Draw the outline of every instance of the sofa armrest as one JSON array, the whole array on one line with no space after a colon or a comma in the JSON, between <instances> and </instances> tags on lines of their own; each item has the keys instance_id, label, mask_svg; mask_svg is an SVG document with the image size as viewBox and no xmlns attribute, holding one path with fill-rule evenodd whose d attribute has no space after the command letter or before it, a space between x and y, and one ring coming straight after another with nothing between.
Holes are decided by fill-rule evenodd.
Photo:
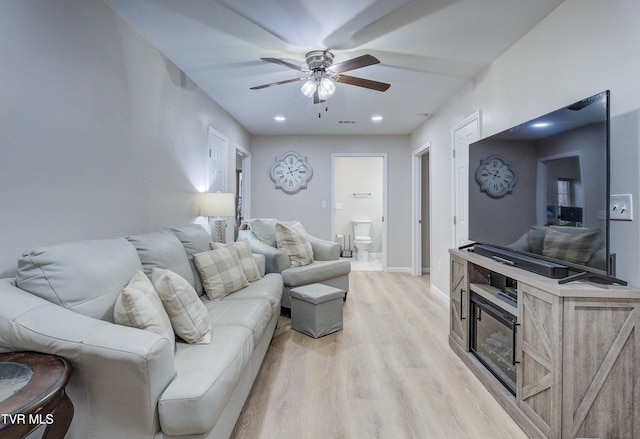
<instances>
[{"instance_id":1,"label":"sofa armrest","mask_svg":"<svg viewBox=\"0 0 640 439\"><path fill-rule=\"evenodd\" d=\"M323 261L338 260L340 256L340 244L330 241L320 239L307 234L307 238L308 238L311 244L313 251L313 256L314 260Z\"/></svg>"},{"instance_id":2,"label":"sofa armrest","mask_svg":"<svg viewBox=\"0 0 640 439\"><path fill-rule=\"evenodd\" d=\"M175 375L174 358L174 343L157 334L88 317L54 304L15 287L9 279L0 279L0 295L3 305L0 309L0 346L16 351L34 351L62 356L71 363L72 373L67 392L74 404L76 415L73 420L72 428L78 437L89 437L91 431L99 431L104 438L114 429L113 420L117 419L117 430L131 432L131 437L152 436L159 430L157 407L159 396Z\"/></svg>"},{"instance_id":3,"label":"sofa armrest","mask_svg":"<svg viewBox=\"0 0 640 439\"><path fill-rule=\"evenodd\" d=\"M279 273L283 270L290 267L290 258L286 253L263 242L258 239L249 231L243 231L244 233L239 234L238 240L245 240L249 242L252 252L264 255L265 257L265 261L266 273Z\"/></svg>"}]
</instances>

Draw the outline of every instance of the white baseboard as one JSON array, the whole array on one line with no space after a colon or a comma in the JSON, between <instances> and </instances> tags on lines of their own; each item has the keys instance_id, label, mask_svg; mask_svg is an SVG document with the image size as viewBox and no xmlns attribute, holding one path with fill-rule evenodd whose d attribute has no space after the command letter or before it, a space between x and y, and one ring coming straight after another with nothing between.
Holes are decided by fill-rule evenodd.
<instances>
[{"instance_id":1,"label":"white baseboard","mask_svg":"<svg viewBox=\"0 0 640 439\"><path fill-rule=\"evenodd\" d=\"M387 267L387 272L399 273L403 273L412 274L412 271L410 267Z\"/></svg>"},{"instance_id":2,"label":"white baseboard","mask_svg":"<svg viewBox=\"0 0 640 439\"><path fill-rule=\"evenodd\" d=\"M436 287L435 285L431 284L430 287L432 291L436 293L444 300L448 303L449 303L450 298L448 294L446 294Z\"/></svg>"}]
</instances>

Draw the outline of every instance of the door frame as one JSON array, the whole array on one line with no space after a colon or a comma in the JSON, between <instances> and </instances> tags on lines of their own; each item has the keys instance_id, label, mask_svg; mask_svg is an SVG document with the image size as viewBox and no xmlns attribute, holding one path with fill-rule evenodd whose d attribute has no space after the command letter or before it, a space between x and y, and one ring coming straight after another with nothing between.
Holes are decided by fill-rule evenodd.
<instances>
[{"instance_id":1,"label":"door frame","mask_svg":"<svg viewBox=\"0 0 640 439\"><path fill-rule=\"evenodd\" d=\"M383 217L382 226L382 255L381 259L383 272L388 271L387 260L387 225L388 221L387 200L387 188L388 184L387 175L387 153L332 153L331 166L331 181L330 230L332 239L335 239L335 180L335 164L336 158L343 157L382 157L383 161L383 190L382 213Z\"/></svg>"},{"instance_id":2,"label":"door frame","mask_svg":"<svg viewBox=\"0 0 640 439\"><path fill-rule=\"evenodd\" d=\"M251 155L249 151L237 144L235 144L235 154L242 156L243 183L244 193L242 194L243 198L243 218L252 218L251 216Z\"/></svg>"},{"instance_id":3,"label":"door frame","mask_svg":"<svg viewBox=\"0 0 640 439\"><path fill-rule=\"evenodd\" d=\"M459 248L456 215L456 207L459 202L458 197L460 188L458 186L456 178L456 159L460 159L455 156L456 138L456 132L470 124L475 124L475 141L481 140L481 115L479 110L472 114L453 126L451 130L451 148L452 152L451 159L451 177L452 181L451 188L451 193L453 202L451 207L452 231L451 241L454 248ZM468 159L469 155L468 148L469 144L467 143L464 158L467 161L466 166L468 176L469 166ZM468 215L468 198L466 201L466 209ZM467 180L467 192L468 190L468 178ZM468 230L466 240L468 241Z\"/></svg>"},{"instance_id":4,"label":"door frame","mask_svg":"<svg viewBox=\"0 0 640 439\"><path fill-rule=\"evenodd\" d=\"M412 232L413 236L412 243L412 256L413 254L412 273L413 276L422 276L422 270L422 203L423 169L422 162L423 156L430 153L431 143L429 141L412 152L412 201ZM429 179L428 183L429 197L431 201L431 160L429 160ZM431 218L429 220L429 236L431 241ZM429 209L429 216L431 217L431 209ZM431 253L431 244L429 250Z\"/></svg>"}]
</instances>

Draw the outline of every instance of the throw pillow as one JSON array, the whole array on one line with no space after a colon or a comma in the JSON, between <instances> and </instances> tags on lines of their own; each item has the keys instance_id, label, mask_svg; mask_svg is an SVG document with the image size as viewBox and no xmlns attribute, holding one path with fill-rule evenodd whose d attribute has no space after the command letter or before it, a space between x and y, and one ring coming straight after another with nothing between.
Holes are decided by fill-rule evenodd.
<instances>
[{"instance_id":1,"label":"throw pillow","mask_svg":"<svg viewBox=\"0 0 640 439\"><path fill-rule=\"evenodd\" d=\"M239 259L248 282L252 282L260 279L261 278L259 270L254 257L252 253L250 245L248 241L238 241L227 244L226 247L232 248L236 253ZM212 242L210 244L211 249L215 250L219 248L225 247L225 245L220 243Z\"/></svg>"},{"instance_id":2,"label":"throw pillow","mask_svg":"<svg viewBox=\"0 0 640 439\"><path fill-rule=\"evenodd\" d=\"M285 226L284 224L278 223L276 227L277 247L286 253L290 258L292 267L308 265L313 261L313 251L311 245L301 224L297 224L291 227Z\"/></svg>"},{"instance_id":3,"label":"throw pillow","mask_svg":"<svg viewBox=\"0 0 640 439\"><path fill-rule=\"evenodd\" d=\"M205 344L210 343L212 338L212 327L209 315L206 308L199 298L195 290L184 278L169 270L153 267L152 272L152 283L162 302L176 334L188 343L196 344L200 343Z\"/></svg>"},{"instance_id":4,"label":"throw pillow","mask_svg":"<svg viewBox=\"0 0 640 439\"><path fill-rule=\"evenodd\" d=\"M543 254L544 240L547 227L535 226L531 226L528 233L528 239L529 251L538 254Z\"/></svg>"},{"instance_id":5,"label":"throw pillow","mask_svg":"<svg viewBox=\"0 0 640 439\"><path fill-rule=\"evenodd\" d=\"M127 286L123 289L116 301L114 309L114 322L118 324L124 325L150 331L167 337L172 344L175 340L175 337L170 320L160 298L156 292L151 282L148 278L142 271L138 270L131 279Z\"/></svg>"},{"instance_id":6,"label":"throw pillow","mask_svg":"<svg viewBox=\"0 0 640 439\"><path fill-rule=\"evenodd\" d=\"M194 254L194 260L201 275L205 291L211 300L218 300L236 291L249 285L238 257L235 251L225 246L215 250Z\"/></svg>"},{"instance_id":7,"label":"throw pillow","mask_svg":"<svg viewBox=\"0 0 640 439\"><path fill-rule=\"evenodd\" d=\"M592 231L584 233L563 233L549 228L545 233L543 255L549 257L583 265L587 263L592 255L595 241L598 235L598 231Z\"/></svg>"}]
</instances>

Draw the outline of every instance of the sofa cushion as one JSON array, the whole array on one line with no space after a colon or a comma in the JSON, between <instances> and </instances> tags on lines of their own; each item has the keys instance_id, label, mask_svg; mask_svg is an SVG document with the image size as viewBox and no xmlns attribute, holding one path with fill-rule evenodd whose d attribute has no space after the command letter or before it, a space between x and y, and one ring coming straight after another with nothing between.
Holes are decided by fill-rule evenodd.
<instances>
[{"instance_id":1,"label":"sofa cushion","mask_svg":"<svg viewBox=\"0 0 640 439\"><path fill-rule=\"evenodd\" d=\"M313 261L313 251L310 243L302 226L288 226L278 223L276 227L277 248L285 252L290 258L292 268L309 264Z\"/></svg>"},{"instance_id":2,"label":"sofa cushion","mask_svg":"<svg viewBox=\"0 0 640 439\"><path fill-rule=\"evenodd\" d=\"M153 267L152 273L152 283L168 315L175 333L188 343L210 343L212 335L212 326L208 311L200 300L194 288L182 277L170 271Z\"/></svg>"},{"instance_id":3,"label":"sofa cushion","mask_svg":"<svg viewBox=\"0 0 640 439\"><path fill-rule=\"evenodd\" d=\"M163 230L125 237L136 248L145 273L151 280L151 274L154 267L170 270L178 274L188 281L195 289L195 284L193 274L184 247L176 235L168 230Z\"/></svg>"},{"instance_id":4,"label":"sofa cushion","mask_svg":"<svg viewBox=\"0 0 640 439\"><path fill-rule=\"evenodd\" d=\"M213 242L209 244L212 250L218 249L226 246L236 252L241 265L248 282L252 282L260 279L261 275L250 246L249 242L245 241L241 241L237 242L233 242L225 245L221 243Z\"/></svg>"},{"instance_id":5,"label":"sofa cushion","mask_svg":"<svg viewBox=\"0 0 640 439\"><path fill-rule=\"evenodd\" d=\"M136 328L153 332L164 336L173 344L175 337L171 322L160 298L154 288L151 282L142 271L137 271L117 298L114 308L114 322L118 324Z\"/></svg>"},{"instance_id":6,"label":"sofa cushion","mask_svg":"<svg viewBox=\"0 0 640 439\"><path fill-rule=\"evenodd\" d=\"M212 300L216 300L234 292L249 285L235 250L226 247L197 254L194 255L194 260L202 278L204 288L208 296Z\"/></svg>"},{"instance_id":7,"label":"sofa cushion","mask_svg":"<svg viewBox=\"0 0 640 439\"><path fill-rule=\"evenodd\" d=\"M251 230L256 237L261 241L275 248L277 244L276 237L276 231L275 227L279 220L267 218L258 218L260 219L255 219L250 222Z\"/></svg>"},{"instance_id":8,"label":"sofa cushion","mask_svg":"<svg viewBox=\"0 0 640 439\"><path fill-rule=\"evenodd\" d=\"M545 234L543 254L545 256L570 262L583 265L588 262L594 250L594 244L598 236L599 231L591 231L583 233L564 233L549 228Z\"/></svg>"},{"instance_id":9,"label":"sofa cushion","mask_svg":"<svg viewBox=\"0 0 640 439\"><path fill-rule=\"evenodd\" d=\"M200 295L204 294L204 291L198 270L193 259L193 254L204 252L210 249L209 245L211 241L211 236L200 224L191 224L184 226L170 229L181 242L186 252L192 271L194 278L194 287L199 296Z\"/></svg>"},{"instance_id":10,"label":"sofa cushion","mask_svg":"<svg viewBox=\"0 0 640 439\"><path fill-rule=\"evenodd\" d=\"M124 238L82 241L36 248L26 253L19 259L16 275L16 285L22 289L56 304L87 316L113 322L113 310L117 297L136 272L142 268L136 249Z\"/></svg>"},{"instance_id":11,"label":"sofa cushion","mask_svg":"<svg viewBox=\"0 0 640 439\"><path fill-rule=\"evenodd\" d=\"M215 326L211 343L190 345L178 342L175 357L176 376L160 396L158 404L159 420L162 431L165 435L200 435L209 431L217 421L240 380L243 373L248 366L254 349L253 336L249 329L239 326Z\"/></svg>"},{"instance_id":12,"label":"sofa cushion","mask_svg":"<svg viewBox=\"0 0 640 439\"><path fill-rule=\"evenodd\" d=\"M269 273L257 281L250 284L246 287L222 299L222 301L262 299L268 301L271 306L273 314L280 314L281 300L284 286L281 274L277 273Z\"/></svg>"},{"instance_id":13,"label":"sofa cushion","mask_svg":"<svg viewBox=\"0 0 640 439\"><path fill-rule=\"evenodd\" d=\"M214 301L203 298L202 302L208 313L215 329L221 326L242 326L252 331L254 343L257 344L262 337L269 322L272 316L272 311L271 304L265 299L239 300L226 300Z\"/></svg>"},{"instance_id":14,"label":"sofa cushion","mask_svg":"<svg viewBox=\"0 0 640 439\"><path fill-rule=\"evenodd\" d=\"M297 224L301 224L299 220L293 220L283 221L271 218L259 218L250 220L245 223L248 224L254 236L263 242L275 248L277 247L276 228L276 224L280 223L289 226Z\"/></svg>"},{"instance_id":15,"label":"sofa cushion","mask_svg":"<svg viewBox=\"0 0 640 439\"><path fill-rule=\"evenodd\" d=\"M332 261L315 261L309 265L298 267L292 267L282 271L282 276L284 283L287 287L293 287L315 283L321 283L329 279L349 274L351 270L350 262L347 260L334 260Z\"/></svg>"}]
</instances>

